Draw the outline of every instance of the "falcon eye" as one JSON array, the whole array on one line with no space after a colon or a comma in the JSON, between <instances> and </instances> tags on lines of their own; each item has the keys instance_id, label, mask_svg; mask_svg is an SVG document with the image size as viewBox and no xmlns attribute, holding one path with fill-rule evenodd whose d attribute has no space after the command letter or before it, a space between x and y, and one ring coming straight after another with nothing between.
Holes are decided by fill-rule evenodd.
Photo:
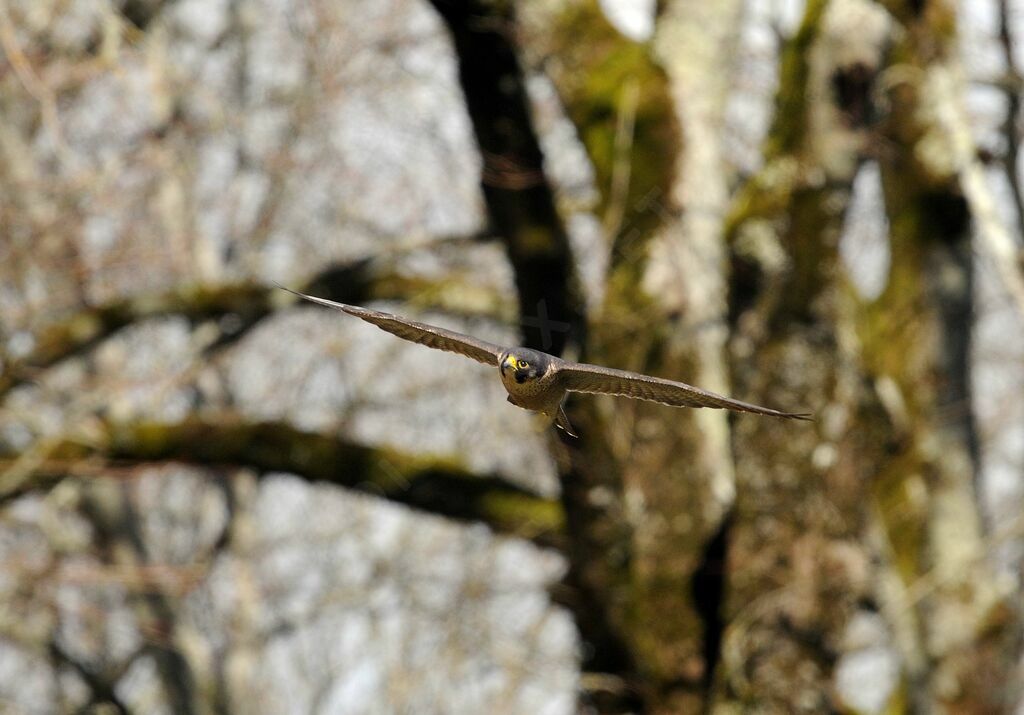
<instances>
[{"instance_id":1,"label":"falcon eye","mask_svg":"<svg viewBox=\"0 0 1024 715\"><path fill-rule=\"evenodd\" d=\"M519 360L518 363L518 367L524 369L529 367L529 363L527 361L523 360Z\"/></svg>"}]
</instances>

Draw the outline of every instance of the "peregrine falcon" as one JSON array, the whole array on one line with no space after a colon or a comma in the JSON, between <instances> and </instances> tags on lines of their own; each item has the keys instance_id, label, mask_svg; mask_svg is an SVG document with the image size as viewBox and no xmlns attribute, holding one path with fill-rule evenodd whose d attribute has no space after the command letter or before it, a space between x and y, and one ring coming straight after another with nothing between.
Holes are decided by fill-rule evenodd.
<instances>
[{"instance_id":1,"label":"peregrine falcon","mask_svg":"<svg viewBox=\"0 0 1024 715\"><path fill-rule=\"evenodd\" d=\"M413 321L395 315L340 303L304 294L278 286L306 300L348 313L406 340L444 351L454 352L499 369L502 383L508 393L508 403L540 413L570 435L576 437L562 406L568 392L607 394L657 402L671 406L720 408L775 417L810 420L811 414L784 412L733 399L683 383L622 370L568 361L540 351L521 347L505 347L450 330Z\"/></svg>"}]
</instances>

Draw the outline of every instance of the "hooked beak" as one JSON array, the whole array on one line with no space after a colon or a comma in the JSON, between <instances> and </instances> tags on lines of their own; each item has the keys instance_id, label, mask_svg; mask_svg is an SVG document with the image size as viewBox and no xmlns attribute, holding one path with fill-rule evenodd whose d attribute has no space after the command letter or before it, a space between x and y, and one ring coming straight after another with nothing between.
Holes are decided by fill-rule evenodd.
<instances>
[{"instance_id":1,"label":"hooked beak","mask_svg":"<svg viewBox=\"0 0 1024 715\"><path fill-rule=\"evenodd\" d=\"M500 371L503 375L507 366L515 370L516 368L516 358L510 354L505 359L500 366Z\"/></svg>"}]
</instances>

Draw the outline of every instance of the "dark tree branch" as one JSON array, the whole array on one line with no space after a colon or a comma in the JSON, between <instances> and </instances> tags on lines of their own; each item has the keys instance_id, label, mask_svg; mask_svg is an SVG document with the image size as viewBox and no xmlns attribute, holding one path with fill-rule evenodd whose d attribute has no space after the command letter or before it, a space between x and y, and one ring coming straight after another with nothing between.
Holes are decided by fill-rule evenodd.
<instances>
[{"instance_id":1,"label":"dark tree branch","mask_svg":"<svg viewBox=\"0 0 1024 715\"><path fill-rule=\"evenodd\" d=\"M136 423L107 425L102 444L86 448L68 443L53 451L54 460L39 465L26 489L39 489L88 467L90 457L131 464L172 460L213 467L240 466L263 472L288 472L309 480L328 483L377 496L426 512L459 520L485 523L498 532L529 539L543 546L559 546L563 517L559 505L495 475L477 476L454 464L435 459L415 458L392 450L369 448L334 437L300 431L285 423L250 423L237 418L211 419L192 418L178 424ZM7 501L18 493L0 495L0 501ZM105 474L110 470L106 463L100 468Z\"/></svg>"},{"instance_id":2,"label":"dark tree branch","mask_svg":"<svg viewBox=\"0 0 1024 715\"><path fill-rule=\"evenodd\" d=\"M139 613L140 631L161 634L161 638L149 641L144 650L153 658L172 711L184 715L192 715L197 712L195 677L191 666L174 637L176 611L168 595L157 589L135 595L133 599ZM97 540L106 561L122 566L133 567L144 566L149 560L146 546L139 525L139 520L122 484L107 482L92 482L86 492L81 507L83 513L95 527Z\"/></svg>"},{"instance_id":3,"label":"dark tree branch","mask_svg":"<svg viewBox=\"0 0 1024 715\"><path fill-rule=\"evenodd\" d=\"M228 342L256 324L272 310L274 289L254 284L239 284L226 286L208 287L200 286L178 287L163 293L120 298L103 305L89 306L69 317L47 327L35 336L35 348L25 357L7 360L0 378L0 396L31 380L42 371L65 359L82 354L123 328L145 319L167 315L184 315L194 322L223 318L230 315L237 316L237 321L217 343Z\"/></svg>"},{"instance_id":4,"label":"dark tree branch","mask_svg":"<svg viewBox=\"0 0 1024 715\"><path fill-rule=\"evenodd\" d=\"M1018 230L1024 232L1024 199L1019 172L1020 140L1018 127L1021 111L1021 92L1024 81L1015 59L1009 4L1008 0L999 0L999 38L1007 68L1007 81L1001 85L1007 97L1008 103L1006 116L1003 126L1003 132L1007 145L1003 163L1008 182L1011 188L1012 200L1015 208Z\"/></svg>"},{"instance_id":5,"label":"dark tree branch","mask_svg":"<svg viewBox=\"0 0 1024 715\"><path fill-rule=\"evenodd\" d=\"M433 0L433 5L448 26L459 60L459 78L483 162L481 185L493 231L503 239L515 274L519 303L519 315L524 318L536 316L541 305L553 320L568 323L576 342L583 344L584 317L581 298L576 285L567 234L556 208L552 189L544 171L542 151L531 121L529 104L514 38L515 20L512 3L480 0ZM524 345L560 356L570 335L563 332L550 333L550 343L539 329L524 330Z\"/></svg>"},{"instance_id":6,"label":"dark tree branch","mask_svg":"<svg viewBox=\"0 0 1024 715\"><path fill-rule=\"evenodd\" d=\"M87 711L91 706L99 704L108 704L120 715L131 715L131 711L115 692L115 679L95 672L63 650L56 640L51 640L48 646L50 657L56 664L68 666L80 676L90 690L90 701L82 711Z\"/></svg>"},{"instance_id":7,"label":"dark tree branch","mask_svg":"<svg viewBox=\"0 0 1024 715\"><path fill-rule=\"evenodd\" d=\"M143 320L159 316L182 315L195 324L212 320L220 322L221 335L205 350L209 354L236 342L276 309L282 294L276 287L246 282L219 286L179 286L165 292L124 297L102 305L88 306L71 316L49 326L34 336L34 349L24 357L4 360L0 374L0 397L62 360L82 354L123 328ZM407 298L432 286L416 279L391 272L381 259L365 259L330 267L297 288L337 301L357 304L375 299Z\"/></svg>"}]
</instances>

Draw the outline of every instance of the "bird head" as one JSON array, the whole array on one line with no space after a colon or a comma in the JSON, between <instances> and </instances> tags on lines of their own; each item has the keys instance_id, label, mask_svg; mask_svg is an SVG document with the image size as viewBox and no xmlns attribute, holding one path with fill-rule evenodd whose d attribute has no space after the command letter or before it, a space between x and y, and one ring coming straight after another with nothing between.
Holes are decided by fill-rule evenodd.
<instances>
[{"instance_id":1,"label":"bird head","mask_svg":"<svg viewBox=\"0 0 1024 715\"><path fill-rule=\"evenodd\" d=\"M503 353L500 359L499 367L503 377L507 374L511 374L515 381L520 384L537 378L544 374L547 368L548 362L547 356L542 353L525 348L516 348Z\"/></svg>"}]
</instances>

